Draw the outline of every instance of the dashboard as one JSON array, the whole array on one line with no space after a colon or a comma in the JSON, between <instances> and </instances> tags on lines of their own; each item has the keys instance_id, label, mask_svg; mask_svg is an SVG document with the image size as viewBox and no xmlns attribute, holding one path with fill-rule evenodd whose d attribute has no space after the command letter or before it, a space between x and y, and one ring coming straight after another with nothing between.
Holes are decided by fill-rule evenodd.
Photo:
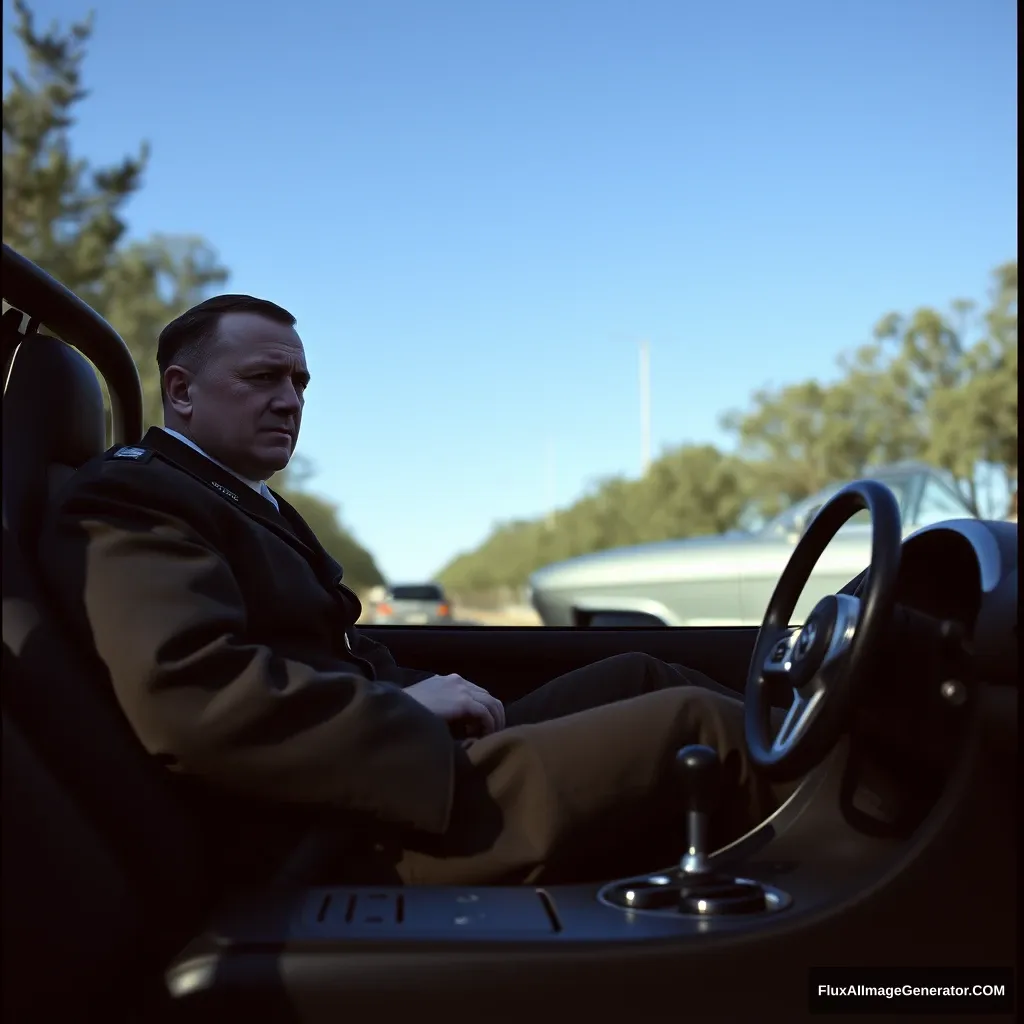
<instances>
[{"instance_id":1,"label":"dashboard","mask_svg":"<svg viewBox=\"0 0 1024 1024\"><path fill-rule=\"evenodd\" d=\"M982 602L982 581L976 549L962 533L952 529L936 529L912 537L903 545L895 602L937 619L954 621L968 632L972 633Z\"/></svg>"},{"instance_id":2,"label":"dashboard","mask_svg":"<svg viewBox=\"0 0 1024 1024\"><path fill-rule=\"evenodd\" d=\"M1017 523L963 519L934 524L919 531L904 541L895 602L938 620L952 621L961 627L983 676L992 683L1017 683ZM866 573L854 581L853 592L860 594Z\"/></svg>"}]
</instances>

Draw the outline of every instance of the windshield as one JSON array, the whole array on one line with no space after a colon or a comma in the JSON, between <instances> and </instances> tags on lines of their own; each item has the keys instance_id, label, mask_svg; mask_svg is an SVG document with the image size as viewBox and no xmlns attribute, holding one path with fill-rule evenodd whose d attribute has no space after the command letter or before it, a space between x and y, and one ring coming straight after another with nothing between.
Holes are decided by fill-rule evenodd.
<instances>
[{"instance_id":1,"label":"windshield","mask_svg":"<svg viewBox=\"0 0 1024 1024\"><path fill-rule=\"evenodd\" d=\"M785 511L764 526L761 533L767 536L789 536L802 533L817 510L834 496L841 488L842 484L836 484L802 500ZM896 478L879 479L894 492L901 509L901 513L905 511L905 497L908 480ZM866 525L870 523L870 516L865 509L854 515L845 525Z\"/></svg>"}]
</instances>

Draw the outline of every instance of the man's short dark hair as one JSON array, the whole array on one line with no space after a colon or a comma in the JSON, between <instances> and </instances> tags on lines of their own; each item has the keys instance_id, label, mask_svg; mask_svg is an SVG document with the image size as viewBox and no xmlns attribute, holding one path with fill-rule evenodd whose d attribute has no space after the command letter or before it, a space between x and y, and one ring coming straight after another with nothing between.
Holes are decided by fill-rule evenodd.
<instances>
[{"instance_id":1,"label":"man's short dark hair","mask_svg":"<svg viewBox=\"0 0 1024 1024\"><path fill-rule=\"evenodd\" d=\"M202 365L215 340L220 319L224 314L234 312L250 312L290 327L295 325L296 319L290 312L270 301L243 294L224 294L207 299L191 308L169 323L160 333L157 348L157 361L163 393L163 378L168 366L179 364L195 370Z\"/></svg>"}]
</instances>

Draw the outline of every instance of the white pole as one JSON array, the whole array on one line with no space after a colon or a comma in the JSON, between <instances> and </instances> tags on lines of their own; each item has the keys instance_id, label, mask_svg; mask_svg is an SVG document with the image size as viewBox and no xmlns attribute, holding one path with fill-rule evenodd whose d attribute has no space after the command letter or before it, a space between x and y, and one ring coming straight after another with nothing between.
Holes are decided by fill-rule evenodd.
<instances>
[{"instance_id":1,"label":"white pole","mask_svg":"<svg viewBox=\"0 0 1024 1024\"><path fill-rule=\"evenodd\" d=\"M650 362L649 343L645 340L640 342L639 367L641 434L641 472L645 476L650 466L651 458L650 399Z\"/></svg>"},{"instance_id":2,"label":"white pole","mask_svg":"<svg viewBox=\"0 0 1024 1024\"><path fill-rule=\"evenodd\" d=\"M545 499L546 519L548 528L554 527L556 497L555 484L556 480L555 441L550 437L547 442L546 461L546 480Z\"/></svg>"}]
</instances>

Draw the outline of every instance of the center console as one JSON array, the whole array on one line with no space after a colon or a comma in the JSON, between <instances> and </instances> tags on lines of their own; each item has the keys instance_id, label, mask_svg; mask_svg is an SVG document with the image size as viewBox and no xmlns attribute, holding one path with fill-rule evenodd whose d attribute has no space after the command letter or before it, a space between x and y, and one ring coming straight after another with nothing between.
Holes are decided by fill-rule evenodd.
<instances>
[{"instance_id":1,"label":"center console","mask_svg":"<svg viewBox=\"0 0 1024 1024\"><path fill-rule=\"evenodd\" d=\"M427 944L437 947L519 944L585 944L671 937L684 941L713 934L768 929L793 914L807 912L844 889L853 891L893 852L893 842L858 835L843 819L838 807L846 752L842 749L803 782L784 805L756 829L713 856L707 848L708 824L721 786L721 769L716 752L704 747L686 747L677 754L674 776L687 829L687 845L678 863L652 873L600 885L562 885L547 887L328 887L273 891L235 900L217 915L209 931L181 955L168 981L182 995L203 980L192 968L212 955L282 947L315 951Z\"/></svg>"},{"instance_id":2,"label":"center console","mask_svg":"<svg viewBox=\"0 0 1024 1024\"><path fill-rule=\"evenodd\" d=\"M977 841L1007 816L990 803L1000 794L988 773L981 738L971 737L930 816L909 836L873 834L852 824L847 804L883 818L899 795L868 775L851 785L849 741L844 740L767 821L728 847L709 853L707 824L719 797L720 767L714 752L697 746L681 750L674 765L681 814L686 816L687 842L678 862L657 872L603 884L538 887L329 887L265 891L226 905L166 972L166 986L185 1021L221 1021L254 1012L260 1021L325 1022L341 1019L339 1014L411 1013L431 1000L485 1000L491 1020L522 1019L537 1011L538 992L567 993L597 1013L622 986L633 988L635 1006L652 1006L662 992L670 999L680 983L718 1002L700 1001L701 1020L740 1019L762 1008L779 978L797 978L800 988L777 997L804 1000L805 965L847 962L850 942L870 949L872 962L983 962L1011 942L1014 914L1002 914L995 929L978 929L977 899L1003 907L1016 868L998 856L980 871ZM969 869L976 890L971 901L944 900L940 927L928 925L936 895L935 881ZM739 977L758 978L756 987L735 984ZM993 849L1016 849L1001 839Z\"/></svg>"}]
</instances>

